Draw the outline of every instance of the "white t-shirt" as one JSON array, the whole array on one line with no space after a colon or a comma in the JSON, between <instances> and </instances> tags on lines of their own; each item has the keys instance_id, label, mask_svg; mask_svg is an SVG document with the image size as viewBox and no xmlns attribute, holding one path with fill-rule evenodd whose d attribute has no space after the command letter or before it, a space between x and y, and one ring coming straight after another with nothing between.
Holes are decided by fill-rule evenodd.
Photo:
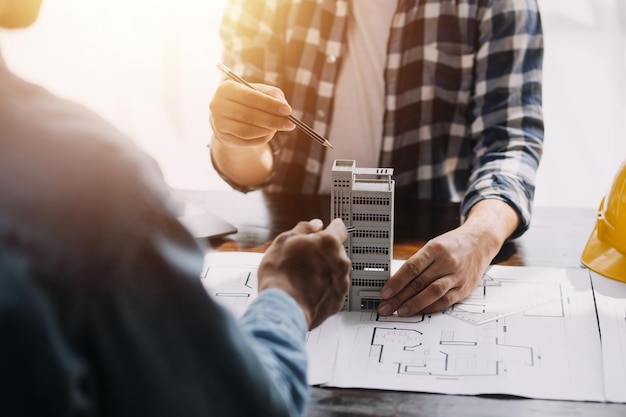
<instances>
[{"instance_id":1,"label":"white t-shirt","mask_svg":"<svg viewBox=\"0 0 626 417\"><path fill-rule=\"evenodd\" d=\"M385 92L384 71L387 55L387 45L392 19L397 6L397 0L357 0L351 2L351 11L348 23L347 46L335 90L334 108L328 138L335 148L328 149L322 170L319 193L325 194L330 193L332 172L332 166L335 159L346 159L355 160L357 167L373 168L378 166L383 125Z\"/></svg>"}]
</instances>

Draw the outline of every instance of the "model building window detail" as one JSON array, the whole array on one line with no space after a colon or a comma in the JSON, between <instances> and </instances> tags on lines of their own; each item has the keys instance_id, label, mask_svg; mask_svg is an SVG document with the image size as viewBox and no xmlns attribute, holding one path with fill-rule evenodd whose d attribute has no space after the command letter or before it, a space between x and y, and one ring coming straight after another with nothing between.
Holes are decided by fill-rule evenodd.
<instances>
[{"instance_id":1,"label":"model building window detail","mask_svg":"<svg viewBox=\"0 0 626 417\"><path fill-rule=\"evenodd\" d=\"M359 311L375 311L380 303L380 290L390 275L393 252L394 208L395 182L392 178L393 168L357 168L355 160L335 160L332 169L331 218L341 218L347 226L354 228L344 244L346 251L352 262L351 279L351 288L344 305L344 310Z\"/></svg>"}]
</instances>

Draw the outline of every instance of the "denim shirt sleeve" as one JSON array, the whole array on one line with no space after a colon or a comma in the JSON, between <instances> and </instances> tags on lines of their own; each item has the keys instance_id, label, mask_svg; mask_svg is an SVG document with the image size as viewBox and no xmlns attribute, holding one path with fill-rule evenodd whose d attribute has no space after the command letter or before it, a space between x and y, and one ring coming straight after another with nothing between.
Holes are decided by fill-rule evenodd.
<instances>
[{"instance_id":1,"label":"denim shirt sleeve","mask_svg":"<svg viewBox=\"0 0 626 417\"><path fill-rule=\"evenodd\" d=\"M261 292L258 297L248 308L240 320L241 327L245 336L249 338L249 345L255 352L276 386L276 388L285 399L285 403L291 405L290 415L303 415L308 404L309 390L307 382L307 359L305 345L305 335L308 329L304 314L293 298L283 291L278 289L269 289Z\"/></svg>"}]
</instances>

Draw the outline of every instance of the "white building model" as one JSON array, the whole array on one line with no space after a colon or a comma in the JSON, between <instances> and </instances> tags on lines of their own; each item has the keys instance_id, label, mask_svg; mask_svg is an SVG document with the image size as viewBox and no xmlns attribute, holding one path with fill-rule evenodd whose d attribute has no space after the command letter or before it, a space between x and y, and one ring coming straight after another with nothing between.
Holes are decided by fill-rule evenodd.
<instances>
[{"instance_id":1,"label":"white building model","mask_svg":"<svg viewBox=\"0 0 626 417\"><path fill-rule=\"evenodd\" d=\"M344 245L348 255L352 262L351 287L344 306L344 310L361 311L375 311L381 301L380 290L390 275L391 262L393 257L394 205L395 182L392 178L393 168L357 168L355 160L335 160L332 171L331 210L331 219L340 217L347 226L355 228L350 234Z\"/></svg>"}]
</instances>

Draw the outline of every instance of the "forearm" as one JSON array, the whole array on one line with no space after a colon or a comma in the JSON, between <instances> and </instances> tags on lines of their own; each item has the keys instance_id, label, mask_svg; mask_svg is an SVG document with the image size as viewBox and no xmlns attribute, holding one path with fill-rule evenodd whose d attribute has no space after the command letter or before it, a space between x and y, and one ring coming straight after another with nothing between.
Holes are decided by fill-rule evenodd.
<instances>
[{"instance_id":1,"label":"forearm","mask_svg":"<svg viewBox=\"0 0 626 417\"><path fill-rule=\"evenodd\" d=\"M507 203L498 199L484 199L475 204L471 209L461 228L480 238L481 245L492 259L498 252L504 243L514 232L518 227L520 223L520 218L518 213Z\"/></svg>"},{"instance_id":2,"label":"forearm","mask_svg":"<svg viewBox=\"0 0 626 417\"><path fill-rule=\"evenodd\" d=\"M215 137L210 146L211 159L215 169L219 172L224 179L245 187L254 187L259 186L265 182L270 176L273 171L274 157L271 147L267 144L255 147L248 146L244 147L225 144Z\"/></svg>"}]
</instances>

